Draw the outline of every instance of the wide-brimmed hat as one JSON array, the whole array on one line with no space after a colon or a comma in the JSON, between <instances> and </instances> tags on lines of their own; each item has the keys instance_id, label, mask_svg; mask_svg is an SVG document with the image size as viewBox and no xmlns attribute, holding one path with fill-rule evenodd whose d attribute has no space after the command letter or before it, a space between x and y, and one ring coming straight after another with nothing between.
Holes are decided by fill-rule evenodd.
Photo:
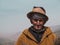
<instances>
[{"instance_id":1,"label":"wide-brimmed hat","mask_svg":"<svg viewBox=\"0 0 60 45\"><path fill-rule=\"evenodd\" d=\"M27 16L30 20L31 19L35 16L37 18L43 18L47 21L48 20L48 16L47 16L45 11L43 7L36 7L38 8L33 8L32 11L31 10L28 14L27 12Z\"/></svg>"}]
</instances>

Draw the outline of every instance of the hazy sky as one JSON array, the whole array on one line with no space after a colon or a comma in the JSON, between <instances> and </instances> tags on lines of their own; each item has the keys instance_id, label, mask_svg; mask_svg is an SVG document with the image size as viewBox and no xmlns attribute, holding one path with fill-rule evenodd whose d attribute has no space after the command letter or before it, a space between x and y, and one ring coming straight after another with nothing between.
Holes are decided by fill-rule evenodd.
<instances>
[{"instance_id":1,"label":"hazy sky","mask_svg":"<svg viewBox=\"0 0 60 45\"><path fill-rule=\"evenodd\" d=\"M48 26L60 25L60 19L59 21L60 17L60 0L0 0L0 34L2 35L9 34L13 34L23 30L24 29L29 27L30 26L32 25L30 23L26 16L27 13L32 10L33 6L41 6L45 8L48 16L49 17L49 21L45 24Z\"/></svg>"}]
</instances>

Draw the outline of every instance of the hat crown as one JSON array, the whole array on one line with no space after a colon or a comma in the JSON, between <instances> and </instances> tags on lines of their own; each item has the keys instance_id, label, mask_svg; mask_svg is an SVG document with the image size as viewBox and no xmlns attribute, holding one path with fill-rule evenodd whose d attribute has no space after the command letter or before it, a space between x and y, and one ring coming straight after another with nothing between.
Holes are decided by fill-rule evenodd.
<instances>
[{"instance_id":1,"label":"hat crown","mask_svg":"<svg viewBox=\"0 0 60 45\"><path fill-rule=\"evenodd\" d=\"M46 12L44 12L44 10L42 8L38 7L37 8L33 8L32 11L32 12L36 12L44 14L46 14Z\"/></svg>"}]
</instances>

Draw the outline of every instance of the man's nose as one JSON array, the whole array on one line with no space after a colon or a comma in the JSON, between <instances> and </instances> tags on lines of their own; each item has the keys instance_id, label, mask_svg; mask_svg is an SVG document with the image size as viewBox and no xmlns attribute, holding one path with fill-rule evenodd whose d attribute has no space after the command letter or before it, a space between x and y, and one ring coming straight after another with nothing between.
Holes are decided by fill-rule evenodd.
<instances>
[{"instance_id":1,"label":"man's nose","mask_svg":"<svg viewBox=\"0 0 60 45\"><path fill-rule=\"evenodd\" d=\"M37 22L38 26L40 23L39 19Z\"/></svg>"}]
</instances>

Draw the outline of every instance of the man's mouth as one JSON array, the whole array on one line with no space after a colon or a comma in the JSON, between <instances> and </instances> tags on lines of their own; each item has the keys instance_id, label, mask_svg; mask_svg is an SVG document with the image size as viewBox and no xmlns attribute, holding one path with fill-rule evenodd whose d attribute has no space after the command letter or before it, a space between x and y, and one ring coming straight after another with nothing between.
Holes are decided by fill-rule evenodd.
<instances>
[{"instance_id":1,"label":"man's mouth","mask_svg":"<svg viewBox=\"0 0 60 45\"><path fill-rule=\"evenodd\" d=\"M42 26L43 25L36 25L39 30Z\"/></svg>"}]
</instances>

